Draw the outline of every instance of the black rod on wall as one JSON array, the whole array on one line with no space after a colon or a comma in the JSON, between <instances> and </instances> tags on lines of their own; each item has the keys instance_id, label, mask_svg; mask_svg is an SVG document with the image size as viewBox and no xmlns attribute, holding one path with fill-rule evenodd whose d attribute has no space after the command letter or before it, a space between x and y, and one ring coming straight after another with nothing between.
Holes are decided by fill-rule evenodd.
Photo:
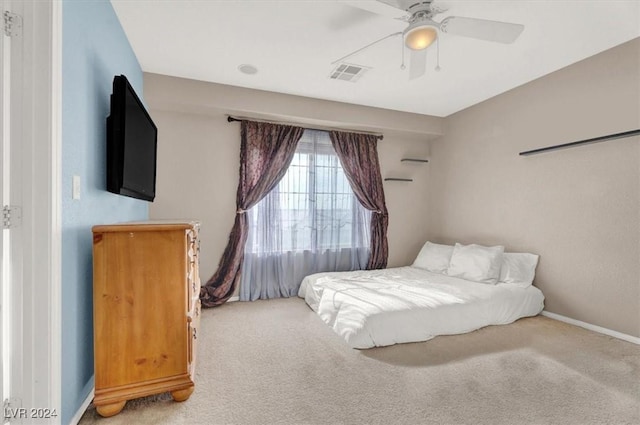
<instances>
[{"instance_id":1,"label":"black rod on wall","mask_svg":"<svg viewBox=\"0 0 640 425\"><path fill-rule=\"evenodd\" d=\"M266 120L255 119L245 118L237 118L229 115L226 120L231 123L232 122L239 122L245 120L255 121L262 122L267 122L275 124L291 125L296 126L300 126L297 124L293 124L274 121ZM375 134L366 132L338 129L318 128L306 127L302 127L309 130L324 131L333 131L331 130L340 131L344 131L354 133L365 134L369 134L375 136L379 140L383 140L383 135L379 134Z\"/></svg>"},{"instance_id":2,"label":"black rod on wall","mask_svg":"<svg viewBox=\"0 0 640 425\"><path fill-rule=\"evenodd\" d=\"M640 135L640 129L637 129L624 132L588 139L557 145L521 152L518 154L521 156L527 156L550 151L563 149L578 146L594 143L602 142L610 140L631 137L636 135Z\"/></svg>"}]
</instances>

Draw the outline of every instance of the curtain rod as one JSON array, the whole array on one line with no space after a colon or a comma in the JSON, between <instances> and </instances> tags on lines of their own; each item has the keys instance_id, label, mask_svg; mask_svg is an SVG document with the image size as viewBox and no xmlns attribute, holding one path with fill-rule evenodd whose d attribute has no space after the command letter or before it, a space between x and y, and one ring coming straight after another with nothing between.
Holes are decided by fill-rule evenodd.
<instances>
[{"instance_id":1,"label":"curtain rod","mask_svg":"<svg viewBox=\"0 0 640 425\"><path fill-rule=\"evenodd\" d=\"M239 122L244 120L261 122L265 122L274 124L289 125L301 127L305 129L311 130L322 131L346 131L342 129L317 128L302 126L297 124L293 124L281 122L247 118L235 117L228 115L226 120L229 122ZM366 134L374 136L379 140L383 140L383 134L378 134L360 131L348 131L348 132L360 134Z\"/></svg>"}]
</instances>

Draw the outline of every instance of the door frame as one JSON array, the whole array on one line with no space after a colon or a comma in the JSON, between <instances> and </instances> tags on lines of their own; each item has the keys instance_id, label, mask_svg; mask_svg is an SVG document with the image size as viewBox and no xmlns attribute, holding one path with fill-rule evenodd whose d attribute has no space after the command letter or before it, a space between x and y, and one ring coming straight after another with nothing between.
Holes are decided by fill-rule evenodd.
<instances>
[{"instance_id":1,"label":"door frame","mask_svg":"<svg viewBox=\"0 0 640 425\"><path fill-rule=\"evenodd\" d=\"M7 205L4 187L6 170L5 153L7 129L5 119L5 109L8 105L9 97L9 91L5 85L8 85L7 76L5 72L6 60L10 51L7 51L8 42L2 33L0 35L0 117L0 205ZM5 270L4 265L6 257L5 248L5 232L3 223L3 228L0 234L0 339L0 355L2 363L0 365L0 401L4 402L8 395L4 392L5 383L5 379L10 379L9 358L5 358L5 338L11 334L6 334L4 329L10 322L5 322L8 313L7 308L10 299L5 295L7 282L5 282ZM6 4L7 0L0 0L0 12L7 9ZM7 349L12 345L8 344Z\"/></svg>"},{"instance_id":2,"label":"door frame","mask_svg":"<svg viewBox=\"0 0 640 425\"><path fill-rule=\"evenodd\" d=\"M44 2L9 1L12 11L23 17L22 40L21 99L16 108L11 107L12 126L19 126L20 141L12 138L12 182L19 182L18 197L22 211L22 219L20 224L22 259L19 272L22 276L22 287L14 301L15 310L19 312L19 334L14 341L22 351L22 361L17 372L21 380L12 396L20 399L23 408L42 408L55 410L57 415L47 423L60 423L61 417L61 186L61 154L62 144L61 123L62 101L62 1L48 0ZM13 146L22 151L19 156L20 168L13 162Z\"/></svg>"}]
</instances>

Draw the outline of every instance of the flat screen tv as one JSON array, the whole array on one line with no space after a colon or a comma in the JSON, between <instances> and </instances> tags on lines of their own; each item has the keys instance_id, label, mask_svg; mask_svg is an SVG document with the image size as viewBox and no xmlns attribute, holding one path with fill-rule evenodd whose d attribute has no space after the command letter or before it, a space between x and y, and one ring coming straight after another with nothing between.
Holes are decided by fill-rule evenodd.
<instances>
[{"instance_id":1,"label":"flat screen tv","mask_svg":"<svg viewBox=\"0 0 640 425\"><path fill-rule=\"evenodd\" d=\"M113 91L110 101L110 115L107 119L107 191L152 202L155 197L156 163L157 147L157 128L137 95L125 76L114 76L113 85Z\"/></svg>"}]
</instances>

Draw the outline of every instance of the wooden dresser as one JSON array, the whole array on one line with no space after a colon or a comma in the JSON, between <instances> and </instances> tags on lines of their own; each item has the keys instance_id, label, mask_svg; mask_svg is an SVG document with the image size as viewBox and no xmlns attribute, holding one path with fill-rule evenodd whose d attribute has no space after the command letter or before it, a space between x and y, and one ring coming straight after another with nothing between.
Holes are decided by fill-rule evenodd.
<instances>
[{"instance_id":1,"label":"wooden dresser","mask_svg":"<svg viewBox=\"0 0 640 425\"><path fill-rule=\"evenodd\" d=\"M199 247L199 223L190 221L178 222L144 222L94 226L93 231L95 394L94 403L100 416L111 416L120 412L127 400L169 391L175 401L185 401L194 390L194 378L197 332L200 314L198 261Z\"/></svg>"}]
</instances>

